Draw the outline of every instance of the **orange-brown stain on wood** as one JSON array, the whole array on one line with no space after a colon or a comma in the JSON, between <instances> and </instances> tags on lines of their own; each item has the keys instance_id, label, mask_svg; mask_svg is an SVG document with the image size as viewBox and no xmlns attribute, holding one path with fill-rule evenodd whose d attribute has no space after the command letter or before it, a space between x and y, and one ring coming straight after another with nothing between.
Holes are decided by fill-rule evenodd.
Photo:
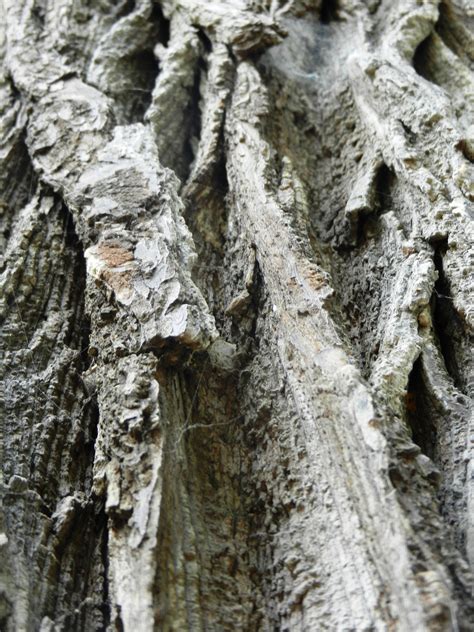
<instances>
[{"instance_id":1,"label":"orange-brown stain on wood","mask_svg":"<svg viewBox=\"0 0 474 632\"><path fill-rule=\"evenodd\" d=\"M104 270L101 275L102 277L107 283L116 293L121 294L125 296L129 296L132 290L131 286L132 284L132 271L126 271Z\"/></svg>"},{"instance_id":2,"label":"orange-brown stain on wood","mask_svg":"<svg viewBox=\"0 0 474 632\"><path fill-rule=\"evenodd\" d=\"M117 267L134 260L133 253L121 246L117 245L102 244L97 247L97 252L102 260L112 267Z\"/></svg>"},{"instance_id":3,"label":"orange-brown stain on wood","mask_svg":"<svg viewBox=\"0 0 474 632\"><path fill-rule=\"evenodd\" d=\"M324 277L317 269L310 268L307 273L306 280L313 290L317 290L322 288L327 283Z\"/></svg>"}]
</instances>

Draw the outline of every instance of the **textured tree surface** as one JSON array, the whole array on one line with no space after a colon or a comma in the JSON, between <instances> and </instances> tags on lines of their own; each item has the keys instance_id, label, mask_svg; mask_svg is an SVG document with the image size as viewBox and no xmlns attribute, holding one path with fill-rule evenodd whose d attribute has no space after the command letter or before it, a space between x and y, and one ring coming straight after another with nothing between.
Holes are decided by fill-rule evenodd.
<instances>
[{"instance_id":1,"label":"textured tree surface","mask_svg":"<svg viewBox=\"0 0 474 632\"><path fill-rule=\"evenodd\" d=\"M414 631L474 630L471 568L474 560L473 296L474 8L470 0L116 0L0 0L0 167L2 371L0 510L0 629L7 631L295 630Z\"/></svg>"}]
</instances>

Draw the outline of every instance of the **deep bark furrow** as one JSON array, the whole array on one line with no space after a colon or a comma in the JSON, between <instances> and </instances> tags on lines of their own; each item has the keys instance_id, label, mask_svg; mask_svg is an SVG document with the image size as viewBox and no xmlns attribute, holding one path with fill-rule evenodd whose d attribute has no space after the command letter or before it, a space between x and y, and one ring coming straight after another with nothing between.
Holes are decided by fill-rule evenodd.
<instances>
[{"instance_id":1,"label":"deep bark furrow","mask_svg":"<svg viewBox=\"0 0 474 632\"><path fill-rule=\"evenodd\" d=\"M23 239L15 242L18 231L13 231L7 247L7 269L2 282L3 297L2 316L2 379L5 396L2 406L3 428L2 491L5 527L8 543L4 548L5 573L9 567L11 575L5 577L5 598L10 604L10 616L5 619L6 630L15 623L16 629L36 629L47 616L75 627L84 619L91 625L101 625L101 618L93 611L102 601L99 547L104 528L98 528L100 509L91 496L91 481L96 419L94 402L86 391L82 380L88 342L84 306L85 264L71 232L69 215L51 195L38 191L22 213ZM77 541L82 542L88 561L79 567L75 561ZM52 576L52 582L40 584L43 574ZM90 602L83 615L85 599ZM22 274L14 275L15 268Z\"/></svg>"}]
</instances>

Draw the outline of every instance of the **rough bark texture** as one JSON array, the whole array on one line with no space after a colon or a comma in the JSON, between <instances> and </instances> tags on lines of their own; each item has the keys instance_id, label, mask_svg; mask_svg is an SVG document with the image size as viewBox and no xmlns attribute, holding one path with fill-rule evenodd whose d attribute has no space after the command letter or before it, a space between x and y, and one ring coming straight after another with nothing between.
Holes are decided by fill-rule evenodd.
<instances>
[{"instance_id":1,"label":"rough bark texture","mask_svg":"<svg viewBox=\"0 0 474 632\"><path fill-rule=\"evenodd\" d=\"M444 631L474 629L471 570L474 559L473 286L474 10L470 0L167 0L2 0L0 22L0 154L2 378L0 511L0 629L9 631L290 630Z\"/></svg>"}]
</instances>

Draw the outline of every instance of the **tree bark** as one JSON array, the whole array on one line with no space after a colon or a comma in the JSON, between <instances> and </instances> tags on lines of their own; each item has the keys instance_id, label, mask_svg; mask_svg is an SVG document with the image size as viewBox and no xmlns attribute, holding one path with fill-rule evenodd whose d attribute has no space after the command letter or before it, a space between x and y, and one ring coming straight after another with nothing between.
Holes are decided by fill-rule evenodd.
<instances>
[{"instance_id":1,"label":"tree bark","mask_svg":"<svg viewBox=\"0 0 474 632\"><path fill-rule=\"evenodd\" d=\"M0 156L2 369L0 559L0 628L5 631L294 630L437 631L474 629L471 570L474 559L473 291L474 15L470 0L161 0L2 0L0 26Z\"/></svg>"}]
</instances>

